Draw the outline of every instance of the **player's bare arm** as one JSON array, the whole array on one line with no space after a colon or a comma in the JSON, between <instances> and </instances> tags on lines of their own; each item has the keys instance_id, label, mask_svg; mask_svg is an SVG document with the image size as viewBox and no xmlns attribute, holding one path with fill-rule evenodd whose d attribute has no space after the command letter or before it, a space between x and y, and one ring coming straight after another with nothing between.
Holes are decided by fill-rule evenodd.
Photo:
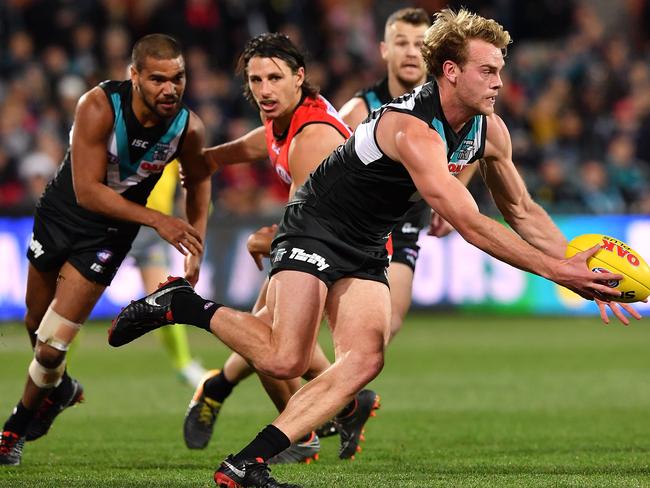
<instances>
[{"instance_id":1,"label":"player's bare arm","mask_svg":"<svg viewBox=\"0 0 650 488\"><path fill-rule=\"evenodd\" d=\"M577 255L568 260L560 260L547 255L527 243L505 227L480 213L474 200L466 188L448 171L445 146L441 138L423 122L410 116L393 112L385 113L377 126L377 138L383 151L391 158L402 162L410 174L421 195L433 209L457 229L467 241L491 255L517 268L537 274L576 291L583 296L593 298L595 289L607 295L618 296L619 292L602 284L604 275L591 272L585 265L586 259L596 252L597 248ZM612 279L617 279L618 275L612 274Z\"/></svg>"},{"instance_id":2,"label":"player's bare arm","mask_svg":"<svg viewBox=\"0 0 650 488\"><path fill-rule=\"evenodd\" d=\"M202 252L201 236L187 223L130 201L124 198L104 183L107 165L106 144L113 125L113 115L107 99L101 88L97 87L90 91L81 98L77 107L71 145L72 174L74 189L78 204L88 210L116 219L138 223L156 228L163 227L165 236L161 235L185 255L186 250L181 247L181 243L191 252Z\"/></svg>"},{"instance_id":3,"label":"player's bare arm","mask_svg":"<svg viewBox=\"0 0 650 488\"><path fill-rule=\"evenodd\" d=\"M339 145L345 142L343 136L333 127L327 124L319 123L313 123L303 128L301 132L295 136L289 149L288 159L289 167L292 177L292 182L289 192L289 199L293 196L295 192L307 179L310 173ZM262 268L262 258L270 256L271 244L277 230L277 225L263 227L249 237L247 243L248 249L260 271Z\"/></svg>"},{"instance_id":4,"label":"player's bare arm","mask_svg":"<svg viewBox=\"0 0 650 488\"><path fill-rule=\"evenodd\" d=\"M339 111L339 114L344 121L354 130L368 115L368 109L364 100L359 97L354 97L344 104Z\"/></svg>"},{"instance_id":5,"label":"player's bare arm","mask_svg":"<svg viewBox=\"0 0 650 488\"><path fill-rule=\"evenodd\" d=\"M500 117L495 114L488 117L488 128L486 144L485 158L481 163L482 174L492 194L496 204L506 220L520 236L532 245L550 255L560 259L564 258L567 242L564 236L544 209L533 201L513 163L511 141L508 129ZM613 302L606 302L596 299L602 321L608 324L607 308L611 309L613 313L622 324L629 325L629 319L623 314L622 309L628 312L634 319L641 320L641 315L632 305Z\"/></svg>"},{"instance_id":6,"label":"player's bare arm","mask_svg":"<svg viewBox=\"0 0 650 488\"><path fill-rule=\"evenodd\" d=\"M211 172L216 172L225 165L263 160L268 157L265 136L265 130L263 126L260 126L237 139L212 147L203 150L208 166Z\"/></svg>"},{"instance_id":7,"label":"player's bare arm","mask_svg":"<svg viewBox=\"0 0 650 488\"><path fill-rule=\"evenodd\" d=\"M306 181L309 176L321 163L330 154L341 144L345 143L345 139L337 129L328 124L320 123L313 123L304 127L292 140L288 155L288 161L289 167L292 177L292 182L289 193L289 197L292 198L296 190Z\"/></svg>"},{"instance_id":8,"label":"player's bare arm","mask_svg":"<svg viewBox=\"0 0 650 488\"><path fill-rule=\"evenodd\" d=\"M494 114L487 118L487 133L484 159L481 163L482 174L496 204L505 219L520 236L529 243L545 253L560 259L564 258L567 242L564 236L543 208L532 199L525 185L512 160L512 146L509 132L502 119L498 115Z\"/></svg>"},{"instance_id":9,"label":"player's bare arm","mask_svg":"<svg viewBox=\"0 0 650 488\"><path fill-rule=\"evenodd\" d=\"M211 173L202 154L205 138L205 129L203 123L194 113L190 111L190 120L187 132L179 157L184 177L186 216L190 225L197 230L201 238L200 243L204 241L207 224L211 192ZM198 279L202 253L190 253L185 260L185 276L194 286Z\"/></svg>"}]
</instances>

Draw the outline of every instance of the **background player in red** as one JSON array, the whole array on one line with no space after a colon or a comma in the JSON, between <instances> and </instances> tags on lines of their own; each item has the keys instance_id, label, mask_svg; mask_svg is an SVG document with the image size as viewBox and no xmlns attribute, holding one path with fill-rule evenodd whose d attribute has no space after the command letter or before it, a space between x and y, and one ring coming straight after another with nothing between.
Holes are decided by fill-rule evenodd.
<instances>
[{"instance_id":1,"label":"background player in red","mask_svg":"<svg viewBox=\"0 0 650 488\"><path fill-rule=\"evenodd\" d=\"M204 150L207 158L215 170L227 164L256 161L268 157L291 197L323 159L350 136L351 132L333 107L306 79L304 56L286 35L273 33L260 35L248 42L240 59L239 70L245 76L245 96L258 107L263 124L237 140ZM184 424L184 438L188 448L204 448L210 440L217 416L223 403L237 383L252 373L254 369L239 355L233 352L221 370L212 371L195 393L187 412ZM308 460L315 456L320 448L318 437L311 433L270 462L296 462ZM282 411L292 394L300 388L300 379L281 381L261 375L262 382L278 409ZM272 226L262 228L248 239L248 247L261 270L261 257L269 254L276 228ZM304 377L311 379L331 365L319 346L314 342L315 349L310 367ZM358 406L349 418L356 418L357 414L367 418L375 405L376 395L368 390L361 393ZM355 453L359 436L349 435L343 428L341 457L350 457ZM265 313L268 280L266 280L253 310L255 314Z\"/></svg>"}]
</instances>

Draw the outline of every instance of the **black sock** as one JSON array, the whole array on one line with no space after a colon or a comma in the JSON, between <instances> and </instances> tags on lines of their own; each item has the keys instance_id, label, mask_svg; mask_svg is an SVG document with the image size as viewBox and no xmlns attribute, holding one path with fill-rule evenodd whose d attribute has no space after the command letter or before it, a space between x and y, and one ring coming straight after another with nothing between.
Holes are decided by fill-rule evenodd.
<instances>
[{"instance_id":1,"label":"black sock","mask_svg":"<svg viewBox=\"0 0 650 488\"><path fill-rule=\"evenodd\" d=\"M350 402L338 413L336 417L337 419L341 419L347 417L352 414L356 410L357 406L357 399L355 395L355 398Z\"/></svg>"},{"instance_id":2,"label":"black sock","mask_svg":"<svg viewBox=\"0 0 650 488\"><path fill-rule=\"evenodd\" d=\"M60 384L55 388L53 389L48 398L54 402L65 399L69 398L72 392L73 387L71 377L67 374L67 370L65 370Z\"/></svg>"},{"instance_id":3,"label":"black sock","mask_svg":"<svg viewBox=\"0 0 650 488\"><path fill-rule=\"evenodd\" d=\"M228 397L237 383L230 382L225 376L223 370L216 375L208 379L203 386L203 393L207 396L221 403Z\"/></svg>"},{"instance_id":4,"label":"black sock","mask_svg":"<svg viewBox=\"0 0 650 488\"><path fill-rule=\"evenodd\" d=\"M273 425L269 424L257 435L255 439L234 457L234 461L240 461L246 459L254 459L261 458L265 461L283 451L290 446L290 440L283 432Z\"/></svg>"},{"instance_id":5,"label":"black sock","mask_svg":"<svg viewBox=\"0 0 650 488\"><path fill-rule=\"evenodd\" d=\"M173 319L176 323L192 325L210 331L210 320L218 308L223 305L204 299L196 293L175 293L172 298L171 305L171 310Z\"/></svg>"},{"instance_id":6,"label":"black sock","mask_svg":"<svg viewBox=\"0 0 650 488\"><path fill-rule=\"evenodd\" d=\"M20 400L14 409L11 415L4 425L3 431L10 431L21 437L25 435L29 424L35 415L36 411L28 410L23 404Z\"/></svg>"}]
</instances>

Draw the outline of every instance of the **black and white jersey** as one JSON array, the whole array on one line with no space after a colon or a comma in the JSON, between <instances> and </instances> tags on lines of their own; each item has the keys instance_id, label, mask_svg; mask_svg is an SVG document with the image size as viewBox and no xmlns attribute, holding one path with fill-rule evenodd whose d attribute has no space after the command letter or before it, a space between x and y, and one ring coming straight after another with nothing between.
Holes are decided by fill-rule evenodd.
<instances>
[{"instance_id":1,"label":"black and white jersey","mask_svg":"<svg viewBox=\"0 0 650 488\"><path fill-rule=\"evenodd\" d=\"M107 142L106 150L108 163L104 182L107 186L127 199L144 206L149 194L160 177L165 166L178 155L189 123L190 112L184 105L172 119L152 127L145 127L140 124L132 110L132 89L130 81L105 81L99 85L104 91L109 101L114 117L113 129ZM71 156L69 148L54 178L48 185L37 206L50 214L87 227L130 227L136 224L113 220L80 207L77 203L72 181ZM74 161L78 165L83 165L85 161Z\"/></svg>"},{"instance_id":2,"label":"black and white jersey","mask_svg":"<svg viewBox=\"0 0 650 488\"><path fill-rule=\"evenodd\" d=\"M339 238L350 244L367 248L376 248L385 244L388 233L414 203L422 200L407 170L402 164L387 157L378 146L375 136L376 126L382 115L388 111L395 111L416 117L422 120L438 133L446 145L449 172L456 175L466 166L481 158L484 152L487 121L486 116L478 115L469 120L458 133L454 132L446 120L440 102L438 88L436 82L430 82L416 88L413 92L398 98L374 111L359 125L350 139L331 154L311 175L305 185L298 190L291 204L301 203L315 211L309 213L316 216L322 225Z\"/></svg>"}]
</instances>

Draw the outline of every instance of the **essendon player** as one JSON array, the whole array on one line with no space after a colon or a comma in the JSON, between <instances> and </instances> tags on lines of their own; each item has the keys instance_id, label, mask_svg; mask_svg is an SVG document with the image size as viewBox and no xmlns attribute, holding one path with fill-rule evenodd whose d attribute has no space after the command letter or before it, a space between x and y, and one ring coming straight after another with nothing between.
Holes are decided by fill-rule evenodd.
<instances>
[{"instance_id":1,"label":"essendon player","mask_svg":"<svg viewBox=\"0 0 650 488\"><path fill-rule=\"evenodd\" d=\"M351 131L332 106L306 78L304 56L286 35L275 33L267 33L251 39L247 44L240 58L238 69L245 78L245 95L259 110L263 125L236 140L205 150L206 158L215 170L229 164L257 161L268 157L290 198L319 164L351 135ZM188 448L203 449L209 442L220 407L237 383L251 374L253 370L241 356L233 352L220 371L212 371L195 393L186 415L184 425L184 438ZM271 463L301 462L313 458L321 448L318 438L313 432L270 461ZM260 375L265 388L281 412L291 396L301 386L300 379L282 381ZM259 230L248 239L248 248L260 268L263 255L268 257L276 226L268 226ZM375 405L376 395L366 390L360 394L358 407L350 418L358 421L358 414L363 417L361 427ZM311 365L304 378L311 379L331 365L316 343ZM350 457L355 453L359 435L342 432L342 457ZM268 279L261 290L253 312L270 320L270 315L265 307Z\"/></svg>"}]
</instances>

